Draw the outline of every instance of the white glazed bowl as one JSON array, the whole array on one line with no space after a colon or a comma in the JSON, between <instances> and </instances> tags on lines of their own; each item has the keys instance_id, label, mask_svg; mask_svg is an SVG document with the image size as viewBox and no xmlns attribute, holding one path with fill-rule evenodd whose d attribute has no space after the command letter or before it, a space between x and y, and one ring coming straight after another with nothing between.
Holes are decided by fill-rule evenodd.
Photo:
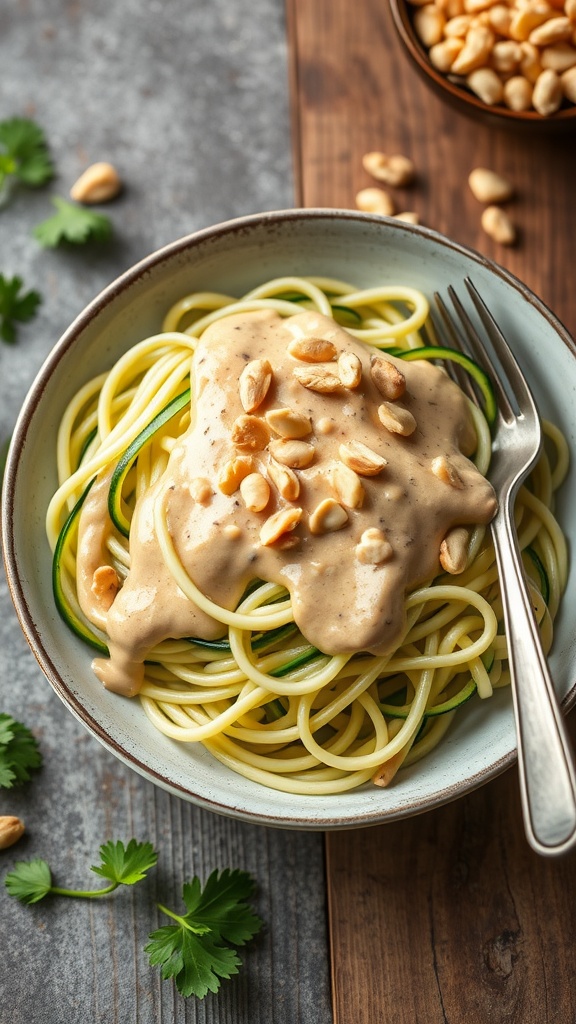
<instances>
[{"instance_id":1,"label":"white glazed bowl","mask_svg":"<svg viewBox=\"0 0 576 1024\"><path fill-rule=\"evenodd\" d=\"M298 210L250 216L210 228L176 242L143 260L103 291L76 320L54 348L29 393L16 426L6 470L3 522L5 558L10 589L24 633L43 671L62 701L109 750L153 783L214 811L263 824L302 829L330 829L375 824L411 815L436 807L484 783L515 761L516 747L510 693L500 691L489 701L473 700L464 708L437 750L429 758L401 772L387 790L368 785L357 791L325 797L291 795L269 790L234 773L212 758L200 745L180 745L155 731L137 702L106 692L91 671L91 653L62 623L54 606L51 589L51 557L44 533L44 512L56 484L55 451L57 425L68 401L81 384L111 365L131 344L157 331L170 304L192 290L206 290L240 294L270 278L288 274L332 276L365 288L382 283L410 284L431 294L470 275L514 347L533 387L541 410L565 431L572 450L576 450L574 406L576 367L574 344L564 328L527 288L492 262L424 228L350 211ZM576 605L576 573L571 571L556 633L551 664L559 698L566 710L576 699L576 651L571 609ZM576 539L576 484L573 477L564 486L558 515L573 547Z\"/></svg>"}]
</instances>

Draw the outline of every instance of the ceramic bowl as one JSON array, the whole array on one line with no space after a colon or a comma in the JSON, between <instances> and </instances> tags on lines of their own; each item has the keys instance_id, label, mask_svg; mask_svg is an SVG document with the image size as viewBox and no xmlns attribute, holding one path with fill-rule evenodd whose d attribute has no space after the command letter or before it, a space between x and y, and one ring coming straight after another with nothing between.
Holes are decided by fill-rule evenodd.
<instances>
[{"instance_id":1,"label":"ceramic bowl","mask_svg":"<svg viewBox=\"0 0 576 1024\"><path fill-rule=\"evenodd\" d=\"M430 88L454 109L492 127L509 128L532 132L536 130L551 133L576 132L576 106L567 102L552 116L544 116L533 110L518 112L512 111L502 104L489 106L468 89L460 80L451 78L437 70L430 61L426 48L420 40L414 29L413 16L416 9L408 0L389 0L395 26L406 53L416 70Z\"/></svg>"},{"instance_id":2,"label":"ceramic bowl","mask_svg":"<svg viewBox=\"0 0 576 1024\"><path fill-rule=\"evenodd\" d=\"M366 288L381 283L408 283L431 294L470 275L514 346L534 389L541 411L565 430L571 449L576 450L576 420L573 414L576 368L574 345L564 328L533 294L510 274L477 254L426 229L375 216L348 211L306 210L254 215L203 230L149 256L105 289L71 325L49 356L32 387L18 419L7 464L3 521L5 558L10 588L23 631L46 677L67 708L115 755L155 784L211 810L259 823L302 829L334 829L380 823L428 810L470 791L511 765L515 758L515 733L510 694L499 690L490 701L472 701L463 709L442 743L428 759L401 772L387 790L368 785L357 791L329 797L295 796L269 790L237 775L213 759L202 747L175 743L152 728L137 701L121 698L105 690L91 672L91 653L62 623L54 606L51 589L51 557L44 531L45 509L56 485L55 454L57 424L70 397L86 380L107 368L133 343L155 332L171 302L193 290L206 290L240 294L272 277L288 274L332 276ZM576 606L576 573L571 571L556 634L551 663L558 695L566 709L576 700L576 648L571 610ZM576 547L576 481L573 476L563 488L558 514L574 551Z\"/></svg>"}]
</instances>

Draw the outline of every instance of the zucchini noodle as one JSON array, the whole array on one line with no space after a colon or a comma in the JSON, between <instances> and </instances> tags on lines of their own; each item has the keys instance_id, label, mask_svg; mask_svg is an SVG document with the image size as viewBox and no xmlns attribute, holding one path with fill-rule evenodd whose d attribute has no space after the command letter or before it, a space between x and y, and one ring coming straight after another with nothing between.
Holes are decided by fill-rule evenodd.
<instances>
[{"instance_id":1,"label":"zucchini noodle","mask_svg":"<svg viewBox=\"0 0 576 1024\"><path fill-rule=\"evenodd\" d=\"M182 562L170 530L165 501L156 500L153 518L161 556L183 596L222 625L221 639L163 639L147 651L139 700L151 724L175 742L202 743L215 759L255 782L282 791L301 794L337 794L368 783L389 784L398 770L427 756L441 741L460 708L471 699L486 699L509 682L501 600L494 553L489 533L482 525L468 528L467 566L455 576L444 572L405 596L405 630L395 649L384 656L365 652L329 655L314 647L295 625L290 594L279 584L254 580L235 609L228 611L202 591ZM204 292L185 296L168 310L161 332L134 346L107 372L86 383L72 399L61 421L56 452L59 486L47 510L46 532L54 554L53 576L56 605L67 624L102 656L109 650L105 621L89 620L81 608L77 588L78 527L84 501L93 484L108 487L111 525L106 534L107 559L121 585L131 571L130 524L136 502L161 478L172 450L191 423L190 395L193 357L199 340L210 325L233 314L269 309L286 319L308 309L332 318L357 340L401 358L434 358L435 335L427 327L428 301L420 291L403 285L360 290L348 283L327 278L291 276L267 282L240 297ZM544 423L546 444L538 464L520 491L516 507L516 522L525 566L546 651L552 642L552 625L566 583L568 564L565 538L554 516L555 496L568 470L568 446L558 427ZM488 419L469 402L477 443L473 461L482 476L488 473L491 447L489 382L476 377L484 394Z\"/></svg>"}]
</instances>

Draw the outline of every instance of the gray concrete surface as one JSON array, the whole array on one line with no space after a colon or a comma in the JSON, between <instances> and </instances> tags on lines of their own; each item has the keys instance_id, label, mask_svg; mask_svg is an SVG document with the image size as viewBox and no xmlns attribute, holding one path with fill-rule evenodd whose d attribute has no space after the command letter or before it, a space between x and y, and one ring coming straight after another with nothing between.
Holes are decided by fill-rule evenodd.
<instances>
[{"instance_id":1,"label":"gray concrete surface","mask_svg":"<svg viewBox=\"0 0 576 1024\"><path fill-rule=\"evenodd\" d=\"M327 1024L330 1018L322 837L267 830L213 816L156 789L106 752L65 709L46 682L23 638L2 576L0 590L0 709L29 724L39 739L45 766L28 786L0 793L0 814L18 814L26 820L27 836L15 847L0 853L0 1024L151 1024L155 1022L233 1022L237 1024ZM35 192L18 188L0 210L0 273L19 276L44 296L39 316L21 329L17 346L0 345L0 442L10 434L25 393L50 348L83 306L120 272L156 248L195 229L245 213L293 205L284 11L281 0L6 0L0 7L0 117L33 116L46 131L57 173L52 184ZM149 931L157 925L156 898L177 902L183 878L227 864L251 870L258 880L257 905L267 928L246 953L243 973L203 1002L182 999L148 962L142 951ZM160 852L160 866L148 883L98 904L61 900L26 908L7 896L2 881L16 860L45 857L61 883L88 884L101 842L133 835L153 841ZM122 196L107 208L115 228L113 240L100 246L43 251L30 234L34 225L51 213L50 196L66 194L79 173L93 160L111 160L127 183Z\"/></svg>"}]
</instances>

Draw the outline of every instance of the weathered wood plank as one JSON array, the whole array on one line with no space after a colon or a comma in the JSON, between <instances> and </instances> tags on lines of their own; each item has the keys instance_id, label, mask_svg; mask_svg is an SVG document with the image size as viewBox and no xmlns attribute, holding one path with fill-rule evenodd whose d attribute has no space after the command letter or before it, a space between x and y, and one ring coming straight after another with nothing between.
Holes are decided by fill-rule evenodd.
<instances>
[{"instance_id":1,"label":"weathered wood plank","mask_svg":"<svg viewBox=\"0 0 576 1024\"><path fill-rule=\"evenodd\" d=\"M455 804L412 820L327 838L330 922L336 1023L345 1024L353 1020L354 1007L362 1006L362 1024L425 1022L431 1024L480 1024L495 1020L500 1024L571 1024L576 1018L576 971L572 954L576 937L576 923L574 914L576 857L571 855L559 861L542 860L526 846L519 807L515 769ZM571 716L571 733L576 737L576 719Z\"/></svg>"},{"instance_id":2,"label":"weathered wood plank","mask_svg":"<svg viewBox=\"0 0 576 1024\"><path fill-rule=\"evenodd\" d=\"M519 809L515 770L474 794L433 814L373 829L326 836L335 1019L337 1024L394 1022L398 1024L485 1024L489 1020L514 1024L571 1024L576 1016L576 979L571 953L574 942L575 857L551 864L536 857L526 846ZM397 210L417 210L423 223L493 257L532 287L571 329L576 330L576 297L569 272L576 258L576 234L570 225L576 149L573 139L545 139L485 128L445 108L409 67L395 32L387 4L370 0L352 4L344 0L289 0L293 121L300 132L294 146L298 195L302 206L353 207L356 191L373 183L362 167L362 154L374 149L411 155L419 171L414 188L396 191ZM510 177L516 186L516 198L509 208L520 229L519 245L513 249L502 249L484 235L480 227L481 208L467 187L467 175L474 166L488 166Z\"/></svg>"}]
</instances>

